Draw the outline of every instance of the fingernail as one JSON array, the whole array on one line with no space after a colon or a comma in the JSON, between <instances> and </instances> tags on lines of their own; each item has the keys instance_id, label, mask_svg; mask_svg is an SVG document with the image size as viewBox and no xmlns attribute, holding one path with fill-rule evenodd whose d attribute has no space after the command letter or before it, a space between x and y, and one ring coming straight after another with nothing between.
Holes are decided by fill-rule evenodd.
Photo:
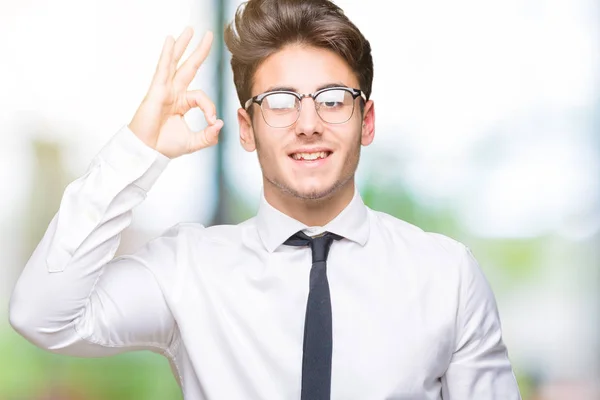
<instances>
[{"instance_id":1,"label":"fingernail","mask_svg":"<svg viewBox=\"0 0 600 400\"><path fill-rule=\"evenodd\" d=\"M215 124L217 119L215 115L211 115L209 118L209 123L211 124Z\"/></svg>"}]
</instances>

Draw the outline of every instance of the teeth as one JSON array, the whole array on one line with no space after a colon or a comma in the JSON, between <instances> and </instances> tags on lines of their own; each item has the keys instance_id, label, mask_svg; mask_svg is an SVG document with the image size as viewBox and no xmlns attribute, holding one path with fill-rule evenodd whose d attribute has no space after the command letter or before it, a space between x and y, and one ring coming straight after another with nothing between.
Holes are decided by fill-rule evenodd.
<instances>
[{"instance_id":1,"label":"teeth","mask_svg":"<svg viewBox=\"0 0 600 400\"><path fill-rule=\"evenodd\" d=\"M297 160L314 160L319 159L326 158L328 153L326 152L316 152L314 153L293 153L292 157Z\"/></svg>"}]
</instances>

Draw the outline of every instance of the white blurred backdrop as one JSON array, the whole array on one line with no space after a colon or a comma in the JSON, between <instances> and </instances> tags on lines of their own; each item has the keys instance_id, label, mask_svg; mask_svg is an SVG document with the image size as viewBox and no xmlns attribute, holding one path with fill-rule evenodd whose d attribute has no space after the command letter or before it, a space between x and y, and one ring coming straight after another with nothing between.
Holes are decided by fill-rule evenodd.
<instances>
[{"instance_id":1,"label":"white blurred backdrop","mask_svg":"<svg viewBox=\"0 0 600 400\"><path fill-rule=\"evenodd\" d=\"M377 118L376 142L363 152L357 180L362 191L374 186L408 194L419 211L409 217L444 211L456 224L444 232L472 246L496 294L510 356L527 399L600 399L600 274L598 270L600 226L600 6L593 0L384 1L338 0L339 4L371 42L375 65L373 93ZM177 36L187 24L195 28L194 46L206 29L217 29L216 2L205 0L54 0L0 0L0 249L3 265L0 269L0 301L3 306L22 267L56 211L64 186L83 173L94 155L122 125L128 123L148 87L166 34ZM215 148L174 160L134 215L134 222L124 236L121 252L128 252L179 221L211 222L217 204ZM260 195L261 176L255 154L245 153L238 142L235 111L239 107L228 63L224 71L216 70L215 47L192 85L214 97L221 72L229 83L225 91L226 106L217 113L226 121L223 140L227 185L246 210L254 211ZM197 110L187 117L193 127L200 128L205 122ZM239 1L228 1L225 16L230 21ZM2 321L0 331L10 329Z\"/></svg>"}]
</instances>

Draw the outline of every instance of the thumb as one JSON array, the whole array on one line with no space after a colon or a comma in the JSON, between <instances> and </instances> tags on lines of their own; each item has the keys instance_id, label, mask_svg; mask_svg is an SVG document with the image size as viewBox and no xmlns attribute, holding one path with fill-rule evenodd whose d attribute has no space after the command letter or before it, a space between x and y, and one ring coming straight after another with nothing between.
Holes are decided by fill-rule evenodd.
<instances>
[{"instance_id":1,"label":"thumb","mask_svg":"<svg viewBox=\"0 0 600 400\"><path fill-rule=\"evenodd\" d=\"M215 123L208 126L204 129L200 131L192 133L190 137L189 152L191 153L217 144L220 131L224 124L222 120L217 119Z\"/></svg>"}]
</instances>

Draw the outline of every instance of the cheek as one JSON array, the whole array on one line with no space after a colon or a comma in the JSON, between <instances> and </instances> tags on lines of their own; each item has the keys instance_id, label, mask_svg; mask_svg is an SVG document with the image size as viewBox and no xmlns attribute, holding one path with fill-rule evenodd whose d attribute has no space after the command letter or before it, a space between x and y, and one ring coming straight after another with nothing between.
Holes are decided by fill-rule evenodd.
<instances>
[{"instance_id":1,"label":"cheek","mask_svg":"<svg viewBox=\"0 0 600 400\"><path fill-rule=\"evenodd\" d=\"M282 163L282 158L283 150L281 150L283 145L277 139L277 132L272 132L266 129L258 127L254 130L255 134L256 151L263 168L268 167L276 163Z\"/></svg>"},{"instance_id":2,"label":"cheek","mask_svg":"<svg viewBox=\"0 0 600 400\"><path fill-rule=\"evenodd\" d=\"M360 150L361 143L362 139L362 121L354 121L351 127L347 126L346 129L338 129L334 132L333 132L336 137L338 143L340 143L346 158L350 158L355 157L355 153Z\"/></svg>"}]
</instances>

